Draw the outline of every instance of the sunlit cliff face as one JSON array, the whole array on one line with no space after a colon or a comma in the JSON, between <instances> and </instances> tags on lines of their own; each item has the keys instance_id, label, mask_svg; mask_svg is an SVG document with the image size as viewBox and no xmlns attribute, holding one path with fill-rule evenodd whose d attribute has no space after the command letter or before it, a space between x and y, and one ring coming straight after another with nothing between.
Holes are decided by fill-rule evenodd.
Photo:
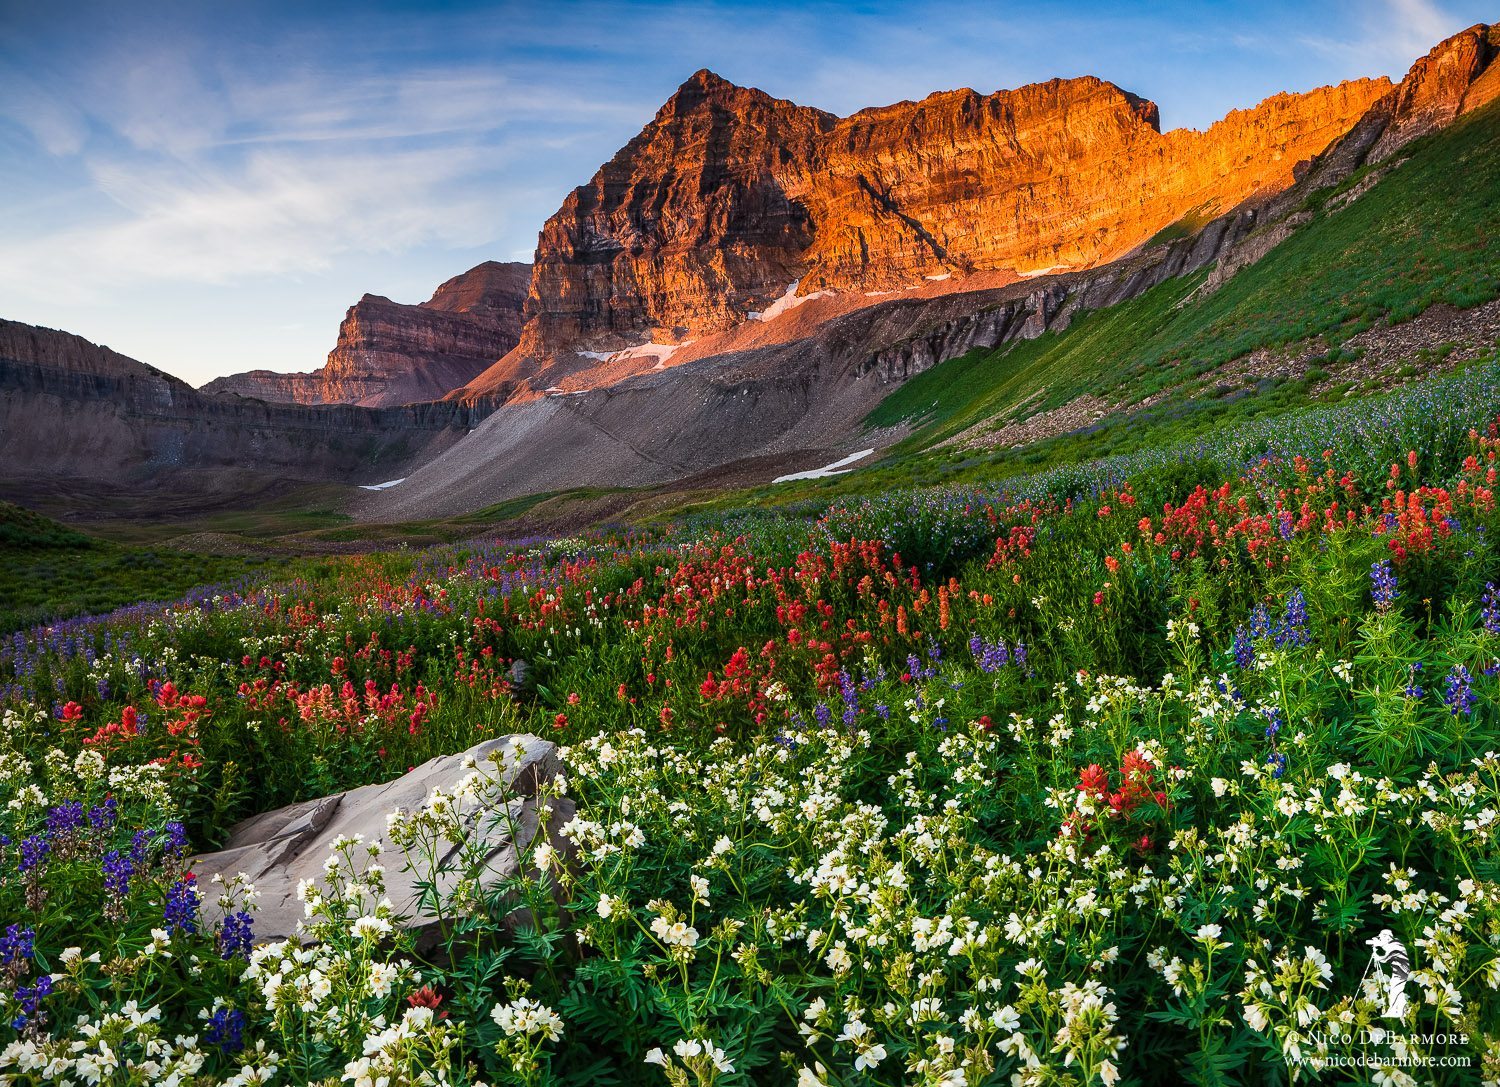
<instances>
[{"instance_id":1,"label":"sunlit cliff face","mask_svg":"<svg viewBox=\"0 0 1500 1087\"><path fill-rule=\"evenodd\" d=\"M886 290L999 270L1019 275L1086 266L1117 257L1175 223L1200 223L1256 195L1280 191L1292 182L1294 168L1343 134L1391 86L1386 80L1360 80L1299 95L1280 95L1229 116L1206 131L1159 132L1156 106L1097 78L1060 80L987 95L960 89L841 118L737 87L704 70L685 83L644 130L569 199L541 232L522 348L540 353L566 346L613 349L651 338L669 341L729 327L772 305L795 280L798 292Z\"/></svg>"}]
</instances>

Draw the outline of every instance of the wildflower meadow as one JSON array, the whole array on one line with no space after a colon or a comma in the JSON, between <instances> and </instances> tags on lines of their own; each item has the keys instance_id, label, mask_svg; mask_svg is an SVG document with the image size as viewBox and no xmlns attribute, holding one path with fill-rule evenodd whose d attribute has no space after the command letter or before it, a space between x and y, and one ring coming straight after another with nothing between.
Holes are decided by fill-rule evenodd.
<instances>
[{"instance_id":1,"label":"wildflower meadow","mask_svg":"<svg viewBox=\"0 0 1500 1087\"><path fill-rule=\"evenodd\" d=\"M1284 422L1274 441L1159 453L982 488L913 491L545 540L501 541L340 559L326 577L264 581L12 634L0 646L0 1083L325 1084L1025 1085L1500 1082L1500 556L1495 553L1498 421L1413 395ZM429 890L446 923L435 940L418 941L384 893L389 873L431 865L455 818L450 796L393 816L383 840L340 840L320 879L303 884L300 939L258 937L255 886L195 879L190 862L253 813L402 775L425 760L515 732L555 741L567 768L544 801L577 805L559 844L538 840L517 876L480 893L477 877ZM502 792L493 767L476 762L460 793Z\"/></svg>"}]
</instances>

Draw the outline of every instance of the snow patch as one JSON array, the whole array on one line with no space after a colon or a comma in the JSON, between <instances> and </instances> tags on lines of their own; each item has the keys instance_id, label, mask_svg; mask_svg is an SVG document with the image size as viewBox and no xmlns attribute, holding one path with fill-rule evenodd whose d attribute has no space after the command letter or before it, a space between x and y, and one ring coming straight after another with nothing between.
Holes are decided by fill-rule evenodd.
<instances>
[{"instance_id":1,"label":"snow patch","mask_svg":"<svg viewBox=\"0 0 1500 1087\"><path fill-rule=\"evenodd\" d=\"M678 350L695 342L692 338L676 344L661 344L648 341L644 343L615 351L574 351L577 356L595 361L608 362L625 362L638 359L652 358L656 360L655 369L663 369L665 361Z\"/></svg>"},{"instance_id":2,"label":"snow patch","mask_svg":"<svg viewBox=\"0 0 1500 1087\"><path fill-rule=\"evenodd\" d=\"M951 277L951 273L945 271L945 273L930 275L926 275L924 278L929 281L937 282L949 280Z\"/></svg>"},{"instance_id":3,"label":"snow patch","mask_svg":"<svg viewBox=\"0 0 1500 1087\"><path fill-rule=\"evenodd\" d=\"M871 455L876 451L872 447L849 455L824 467L808 471L780 476L773 479L774 483L825 478L845 473L854 470L844 467Z\"/></svg>"},{"instance_id":4,"label":"snow patch","mask_svg":"<svg viewBox=\"0 0 1500 1087\"><path fill-rule=\"evenodd\" d=\"M663 362L684 345L676 344L660 344L648 342L636 346L624 349L610 356L610 361L623 361L641 358L655 358L659 363Z\"/></svg>"},{"instance_id":5,"label":"snow patch","mask_svg":"<svg viewBox=\"0 0 1500 1087\"><path fill-rule=\"evenodd\" d=\"M787 287L786 291L763 311L753 311L747 314L747 319L765 322L773 320L788 311L815 299L835 294L832 290L824 290L798 297L797 292L801 280L795 280Z\"/></svg>"},{"instance_id":6,"label":"snow patch","mask_svg":"<svg viewBox=\"0 0 1500 1087\"><path fill-rule=\"evenodd\" d=\"M1017 275L1021 278L1032 278L1051 274L1055 272L1068 270L1069 266L1064 264L1060 264L1043 268L1026 271L1017 271Z\"/></svg>"},{"instance_id":7,"label":"snow patch","mask_svg":"<svg viewBox=\"0 0 1500 1087\"><path fill-rule=\"evenodd\" d=\"M360 489L371 491L381 491L392 488L406 481L404 476L401 478L380 483L375 485L361 485Z\"/></svg>"}]
</instances>

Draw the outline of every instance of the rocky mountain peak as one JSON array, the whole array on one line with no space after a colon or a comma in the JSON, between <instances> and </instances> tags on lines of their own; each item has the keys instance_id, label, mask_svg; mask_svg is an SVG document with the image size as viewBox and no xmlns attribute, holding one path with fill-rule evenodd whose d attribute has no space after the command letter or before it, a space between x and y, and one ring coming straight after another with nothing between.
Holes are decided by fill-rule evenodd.
<instances>
[{"instance_id":1,"label":"rocky mountain peak","mask_svg":"<svg viewBox=\"0 0 1500 1087\"><path fill-rule=\"evenodd\" d=\"M529 263L487 261L441 284L429 300L421 304L422 308L473 314L477 316L510 320L514 322L519 336L519 318L530 283L532 267Z\"/></svg>"},{"instance_id":2,"label":"rocky mountain peak","mask_svg":"<svg viewBox=\"0 0 1500 1087\"><path fill-rule=\"evenodd\" d=\"M1368 79L1270 100L1205 133L1161 132L1156 104L1095 77L1061 79L985 94L966 88L860 111L844 118L734 85L705 69L689 78L638 135L570 196L541 230L521 347L505 368L511 382L525 358L546 359L567 351L612 351L646 342L673 343L734 328L771 309L785 294L889 292L982 273L1013 277L1095 265L1123 254L1184 217L1209 218L1245 200L1290 186L1294 167L1345 133L1390 84Z\"/></svg>"},{"instance_id":3,"label":"rocky mountain peak","mask_svg":"<svg viewBox=\"0 0 1500 1087\"><path fill-rule=\"evenodd\" d=\"M777 98L758 88L740 86L725 79L705 67L697 71L679 86L658 111L654 123L669 123L671 119L706 111L724 111L745 115L768 111L792 111L825 116L832 120L832 115Z\"/></svg>"},{"instance_id":4,"label":"rocky mountain peak","mask_svg":"<svg viewBox=\"0 0 1500 1087\"><path fill-rule=\"evenodd\" d=\"M271 401L307 404L351 404L379 407L439 400L475 377L515 347L520 337L531 265L488 261L441 284L428 301L415 305L400 304L382 295L366 293L347 312L325 366L314 372L286 374L258 370L217 379L203 388L209 393L230 393Z\"/></svg>"},{"instance_id":5,"label":"rocky mountain peak","mask_svg":"<svg viewBox=\"0 0 1500 1087\"><path fill-rule=\"evenodd\" d=\"M1373 157L1384 157L1415 138L1500 97L1500 25L1477 24L1437 44L1427 55L1417 60L1405 78L1382 105L1390 120Z\"/></svg>"}]
</instances>

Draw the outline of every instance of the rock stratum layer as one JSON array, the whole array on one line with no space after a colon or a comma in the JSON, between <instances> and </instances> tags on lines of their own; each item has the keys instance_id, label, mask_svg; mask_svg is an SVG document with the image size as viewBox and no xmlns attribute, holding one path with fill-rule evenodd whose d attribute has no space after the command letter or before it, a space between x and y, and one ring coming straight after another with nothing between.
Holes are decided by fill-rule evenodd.
<instances>
[{"instance_id":1,"label":"rock stratum layer","mask_svg":"<svg viewBox=\"0 0 1500 1087\"><path fill-rule=\"evenodd\" d=\"M285 374L260 370L219 378L203 387L210 394L229 393L269 401L309 405L338 404L384 407L438 400L473 379L516 346L520 338L531 269L530 264L486 262L442 284L429 301L416 305L400 304L382 296L367 294L347 312L325 366L314 372Z\"/></svg>"},{"instance_id":2,"label":"rock stratum layer","mask_svg":"<svg viewBox=\"0 0 1500 1087\"><path fill-rule=\"evenodd\" d=\"M1292 184L1295 168L1345 133L1391 86L1387 80L1359 80L1298 95L1280 95L1226 117L1206 131L1160 132L1156 105L1097 78L1064 79L986 95L964 89L839 117L730 84L705 69L685 82L640 134L569 198L541 230L520 353L541 357L562 349L610 351L651 339L667 343L729 328L772 306L795 283L797 293L881 291L995 271L1017 276L1093 266L1123 255L1174 223L1185 233L1257 194L1273 194Z\"/></svg>"}]
</instances>

